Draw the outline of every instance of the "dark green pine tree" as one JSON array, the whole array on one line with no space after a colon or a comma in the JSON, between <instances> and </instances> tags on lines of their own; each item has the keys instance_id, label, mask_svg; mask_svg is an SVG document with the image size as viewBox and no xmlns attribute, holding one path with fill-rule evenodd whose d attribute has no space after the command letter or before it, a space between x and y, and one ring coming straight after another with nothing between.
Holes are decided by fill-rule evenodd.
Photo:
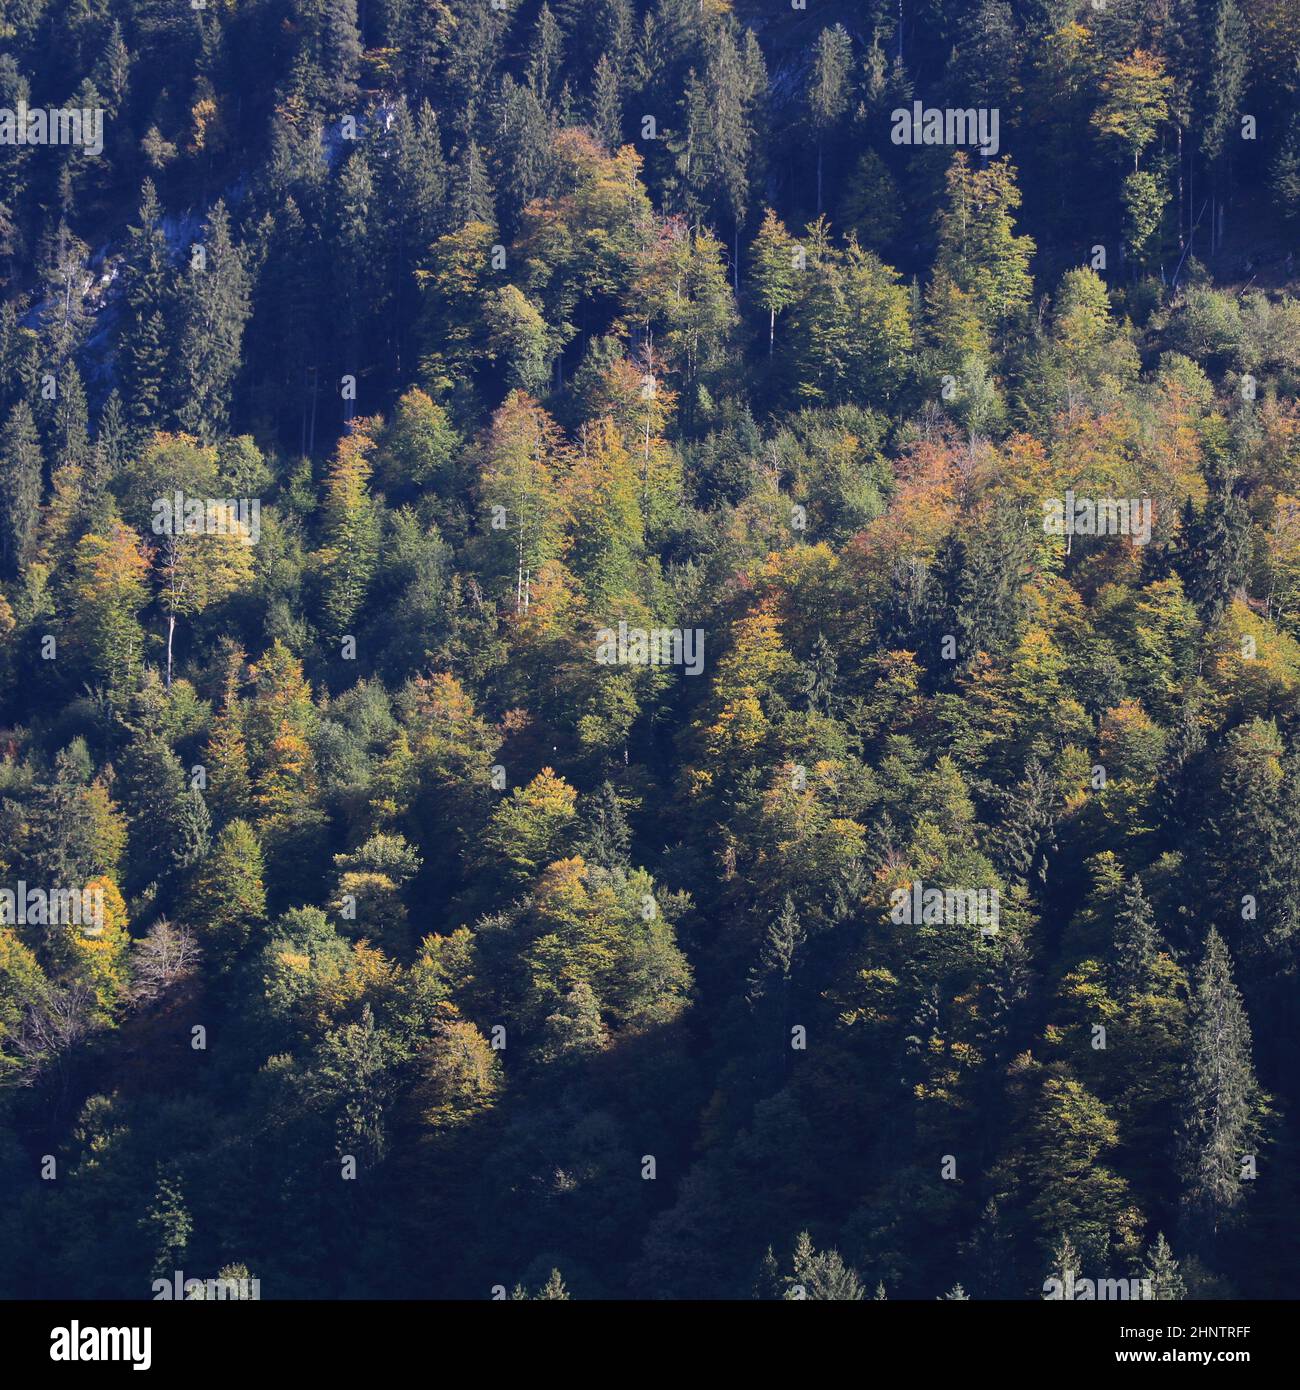
<instances>
[{"instance_id":1,"label":"dark green pine tree","mask_svg":"<svg viewBox=\"0 0 1300 1390\"><path fill-rule=\"evenodd\" d=\"M1235 0L1213 0L1208 35L1208 57L1201 123L1201 150L1206 163L1214 170L1214 198L1210 221L1210 249L1212 253L1218 248L1222 233L1219 209L1225 205L1236 126L1239 120L1250 65L1251 41L1249 29Z\"/></svg>"},{"instance_id":2,"label":"dark green pine tree","mask_svg":"<svg viewBox=\"0 0 1300 1390\"><path fill-rule=\"evenodd\" d=\"M681 107L680 130L670 143L680 181L680 209L692 221L703 221L711 203L710 180L713 160L710 133L711 114L709 110L707 86L693 67L685 78Z\"/></svg>"},{"instance_id":3,"label":"dark green pine tree","mask_svg":"<svg viewBox=\"0 0 1300 1390\"><path fill-rule=\"evenodd\" d=\"M807 660L803 663L801 675L801 686L810 711L827 716L831 714L835 704L835 694L838 676L838 665L833 647L823 633L819 632Z\"/></svg>"},{"instance_id":4,"label":"dark green pine tree","mask_svg":"<svg viewBox=\"0 0 1300 1390\"><path fill-rule=\"evenodd\" d=\"M248 352L253 365L250 375L254 392L253 416L272 422L288 446L304 456L313 452L316 402L321 384L322 360L331 343L319 328L320 300L316 270L317 240L308 228L296 199L289 195L273 218L265 220L262 228L267 252L259 278L259 307L251 328Z\"/></svg>"},{"instance_id":5,"label":"dark green pine tree","mask_svg":"<svg viewBox=\"0 0 1300 1390\"><path fill-rule=\"evenodd\" d=\"M477 143L471 138L462 149L454 177L451 204L453 226L457 229L473 221L481 222L491 227L496 225L495 195Z\"/></svg>"},{"instance_id":6,"label":"dark green pine tree","mask_svg":"<svg viewBox=\"0 0 1300 1390\"><path fill-rule=\"evenodd\" d=\"M1258 1110L1261 1097L1253 1070L1250 1026L1241 997L1233 979L1230 957L1223 939L1211 928L1197 973L1192 1002L1179 1155L1183 1216L1191 1249L1209 1251L1222 1228L1238 1211L1244 1196L1243 1168L1258 1144Z\"/></svg>"},{"instance_id":7,"label":"dark green pine tree","mask_svg":"<svg viewBox=\"0 0 1300 1390\"><path fill-rule=\"evenodd\" d=\"M1215 622L1245 579L1250 561L1250 518L1246 504L1227 483L1212 490L1202 511L1196 515L1189 502L1183 513L1184 533L1188 538L1188 550L1182 570L1186 589L1206 624Z\"/></svg>"},{"instance_id":8,"label":"dark green pine tree","mask_svg":"<svg viewBox=\"0 0 1300 1390\"><path fill-rule=\"evenodd\" d=\"M1140 876L1134 875L1126 884L1115 921L1113 961L1113 976L1117 997L1124 999L1138 993L1149 979L1150 971L1161 945L1151 905L1144 894Z\"/></svg>"},{"instance_id":9,"label":"dark green pine tree","mask_svg":"<svg viewBox=\"0 0 1300 1390\"><path fill-rule=\"evenodd\" d=\"M783 1297L783 1287L779 1267L771 1245L769 1245L760 1263L753 1282L753 1298L766 1301L780 1301Z\"/></svg>"},{"instance_id":10,"label":"dark green pine tree","mask_svg":"<svg viewBox=\"0 0 1300 1390\"><path fill-rule=\"evenodd\" d=\"M1270 184L1274 202L1291 227L1300 226L1300 110L1291 113L1282 138L1270 168Z\"/></svg>"},{"instance_id":11,"label":"dark green pine tree","mask_svg":"<svg viewBox=\"0 0 1300 1390\"><path fill-rule=\"evenodd\" d=\"M53 780L37 787L38 794L31 803L29 840L31 847L31 860L26 870L34 881L84 885L99 869L93 857L93 813L84 793L91 776L90 760L84 741L79 739L57 753Z\"/></svg>"},{"instance_id":12,"label":"dark green pine tree","mask_svg":"<svg viewBox=\"0 0 1300 1390\"><path fill-rule=\"evenodd\" d=\"M973 1270L974 1288L979 1297L994 1299L1009 1299L1017 1296L1017 1274L1014 1241L997 1198L991 1196L984 1204L970 1240L963 1248L964 1264Z\"/></svg>"},{"instance_id":13,"label":"dark green pine tree","mask_svg":"<svg viewBox=\"0 0 1300 1390\"><path fill-rule=\"evenodd\" d=\"M960 41L949 62L949 73L956 89L969 93L969 100L976 104L997 105L1005 97L1020 68L1024 50L1024 42L1011 5L1005 0L978 0L959 23Z\"/></svg>"},{"instance_id":14,"label":"dark green pine tree","mask_svg":"<svg viewBox=\"0 0 1300 1390\"><path fill-rule=\"evenodd\" d=\"M333 307L336 316L333 338L339 350L337 377L359 374L360 365L369 360L370 323L387 320L388 281L382 272L382 256L391 251L381 231L370 162L365 148L356 148L343 164L332 185L328 208L328 240L336 253L330 257L334 273ZM343 418L351 418L353 402L345 401Z\"/></svg>"},{"instance_id":15,"label":"dark green pine tree","mask_svg":"<svg viewBox=\"0 0 1300 1390\"><path fill-rule=\"evenodd\" d=\"M443 7L414 3L410 0L390 0L380 13L385 23L384 41L394 52L405 90L413 102L435 97L434 82L445 40L441 30L446 21L447 12Z\"/></svg>"},{"instance_id":16,"label":"dark green pine tree","mask_svg":"<svg viewBox=\"0 0 1300 1390\"><path fill-rule=\"evenodd\" d=\"M1000 821L991 838L992 854L996 865L1007 876L1027 884L1033 879L1046 880L1050 854L1056 850L1056 812L1058 799L1051 775L1039 758L1031 757L1021 781L1011 792L989 787L1002 806Z\"/></svg>"},{"instance_id":17,"label":"dark green pine tree","mask_svg":"<svg viewBox=\"0 0 1300 1390\"><path fill-rule=\"evenodd\" d=\"M207 854L211 840L211 817L202 794L196 787L189 787L176 805L171 826L172 834L172 862L177 873L181 874L193 868Z\"/></svg>"},{"instance_id":18,"label":"dark green pine tree","mask_svg":"<svg viewBox=\"0 0 1300 1390\"><path fill-rule=\"evenodd\" d=\"M1300 765L1294 755L1288 755L1275 720L1254 719L1230 731L1222 757L1217 792L1213 793L1205 826L1208 867L1205 886L1208 901L1225 906L1235 927L1229 938L1241 964L1244 986L1254 1008L1288 990L1287 982L1294 972L1300 899L1300 872L1295 853L1300 814L1295 798L1300 789ZM1264 1038L1270 1050L1279 1045L1279 1029L1275 1026Z\"/></svg>"},{"instance_id":19,"label":"dark green pine tree","mask_svg":"<svg viewBox=\"0 0 1300 1390\"><path fill-rule=\"evenodd\" d=\"M75 143L62 148L56 184L58 208L62 216L78 220L87 208L101 204L112 192L111 146L106 145L99 155L92 155L87 148ZM105 103L92 80L87 76L73 92L66 105L75 110L92 111L103 108Z\"/></svg>"},{"instance_id":20,"label":"dark green pine tree","mask_svg":"<svg viewBox=\"0 0 1300 1390\"><path fill-rule=\"evenodd\" d=\"M44 296L40 317L40 332L46 368L58 370L83 344L90 328L91 316L86 300L86 287L90 279L87 270L89 250L86 244L72 233L66 221L62 221L42 240L38 258L44 283Z\"/></svg>"},{"instance_id":21,"label":"dark green pine tree","mask_svg":"<svg viewBox=\"0 0 1300 1390\"><path fill-rule=\"evenodd\" d=\"M124 753L121 768L122 799L129 819L128 889L138 891L155 885L165 890L173 886L206 853L211 823L200 792L188 786L182 764L161 733L137 732Z\"/></svg>"},{"instance_id":22,"label":"dark green pine tree","mask_svg":"<svg viewBox=\"0 0 1300 1390\"><path fill-rule=\"evenodd\" d=\"M756 44L743 51L725 28L719 34L705 70L705 97L710 115L705 163L709 189L719 211L724 210L733 227L732 285L738 288L740 228L746 217L753 178L754 146L753 110L758 97L766 91L766 73Z\"/></svg>"},{"instance_id":23,"label":"dark green pine tree","mask_svg":"<svg viewBox=\"0 0 1300 1390\"><path fill-rule=\"evenodd\" d=\"M539 1055L548 1065L563 1059L578 1060L598 1050L604 1045L606 1036L598 1000L587 981L578 981L543 1023Z\"/></svg>"},{"instance_id":24,"label":"dark green pine tree","mask_svg":"<svg viewBox=\"0 0 1300 1390\"><path fill-rule=\"evenodd\" d=\"M865 1290L854 1269L846 1265L839 1253L834 1249L817 1252L806 1230L797 1237L792 1263L792 1274L786 1277L785 1299L791 1301L859 1301L865 1297Z\"/></svg>"},{"instance_id":25,"label":"dark green pine tree","mask_svg":"<svg viewBox=\"0 0 1300 1390\"><path fill-rule=\"evenodd\" d=\"M456 145L463 148L464 142L474 136L482 100L494 87L494 73L501 58L505 28L512 21L508 9L497 9L490 5L461 6L456 17L455 38L441 59L435 93L430 93L443 116Z\"/></svg>"},{"instance_id":26,"label":"dark green pine tree","mask_svg":"<svg viewBox=\"0 0 1300 1390\"><path fill-rule=\"evenodd\" d=\"M158 427L161 423L163 397L171 371L171 343L168 322L172 297L168 247L162 224L162 212L153 183L148 178L143 182L136 224L129 227L123 265L125 311L121 317L117 341L118 375L126 416L143 427Z\"/></svg>"},{"instance_id":27,"label":"dark green pine tree","mask_svg":"<svg viewBox=\"0 0 1300 1390\"><path fill-rule=\"evenodd\" d=\"M379 252L382 268L379 272L393 311L385 317L390 334L388 348L392 370L400 377L418 304L413 272L430 246L447 227L448 177L437 116L426 100L413 115L404 99L398 102L391 122L377 139L378 147L370 162L379 190L377 214L382 220Z\"/></svg>"},{"instance_id":28,"label":"dark green pine tree","mask_svg":"<svg viewBox=\"0 0 1300 1390\"><path fill-rule=\"evenodd\" d=\"M1150 1298L1157 1301L1182 1301L1186 1296L1186 1286L1177 1261L1163 1233L1158 1233L1155 1242L1145 1254L1138 1276L1150 1282Z\"/></svg>"},{"instance_id":29,"label":"dark green pine tree","mask_svg":"<svg viewBox=\"0 0 1300 1390\"><path fill-rule=\"evenodd\" d=\"M1184 246L1188 222L1187 203L1188 176L1185 137L1195 118L1197 101L1203 85L1202 72L1204 53L1196 0L1169 0L1167 18L1161 30L1160 47L1166 70L1173 81L1169 96L1169 109L1176 136L1175 165L1175 180L1177 192L1178 247Z\"/></svg>"},{"instance_id":30,"label":"dark green pine tree","mask_svg":"<svg viewBox=\"0 0 1300 1390\"><path fill-rule=\"evenodd\" d=\"M50 456L54 466L76 465L84 466L89 460L89 423L86 399L81 376L75 362L69 361L60 373L57 394L48 442Z\"/></svg>"},{"instance_id":31,"label":"dark green pine tree","mask_svg":"<svg viewBox=\"0 0 1300 1390\"><path fill-rule=\"evenodd\" d=\"M0 199L0 266L10 265L18 250L21 243L21 233L12 209L4 201ZM5 285L11 277L11 271L0 269L0 286Z\"/></svg>"},{"instance_id":32,"label":"dark green pine tree","mask_svg":"<svg viewBox=\"0 0 1300 1390\"><path fill-rule=\"evenodd\" d=\"M942 590L935 596L944 606L935 616L937 627L930 639L940 648L943 635L956 636L957 660L953 667L968 667L982 652L998 658L1007 653L1017 640L1022 620L1022 588L1030 566L1029 549L1020 520L1008 508L996 508L985 521L978 535L955 537L940 558L938 567Z\"/></svg>"},{"instance_id":33,"label":"dark green pine tree","mask_svg":"<svg viewBox=\"0 0 1300 1390\"><path fill-rule=\"evenodd\" d=\"M358 0L296 0L294 6L300 37L292 84L313 106L332 115L348 112L358 96L357 81L363 49L358 26Z\"/></svg>"},{"instance_id":34,"label":"dark green pine tree","mask_svg":"<svg viewBox=\"0 0 1300 1390\"><path fill-rule=\"evenodd\" d=\"M819 217L823 209L824 157L826 142L848 109L850 96L850 74L852 63L851 37L841 24L822 29L816 41L806 94L809 120L816 142L816 212Z\"/></svg>"},{"instance_id":35,"label":"dark green pine tree","mask_svg":"<svg viewBox=\"0 0 1300 1390\"><path fill-rule=\"evenodd\" d=\"M218 200L208 218L202 243L191 247L189 263L179 291L179 336L175 367L175 417L181 428L206 440L225 428L230 410L234 380L240 365L243 334L250 307L250 284L243 253L233 241L224 202Z\"/></svg>"},{"instance_id":36,"label":"dark green pine tree","mask_svg":"<svg viewBox=\"0 0 1300 1390\"><path fill-rule=\"evenodd\" d=\"M1181 844L1194 834L1199 834L1202 820L1196 805L1202 791L1198 774L1206 744L1196 699L1189 696L1183 700L1160 768L1154 801L1159 821L1172 845Z\"/></svg>"},{"instance_id":37,"label":"dark green pine tree","mask_svg":"<svg viewBox=\"0 0 1300 1390\"><path fill-rule=\"evenodd\" d=\"M121 24L114 18L102 54L93 71L93 78L97 89L102 96L107 116L116 118L121 110L129 85L132 57L123 37Z\"/></svg>"},{"instance_id":38,"label":"dark green pine tree","mask_svg":"<svg viewBox=\"0 0 1300 1390\"><path fill-rule=\"evenodd\" d=\"M525 206L544 191L552 164L552 143L554 132L554 119L531 87L518 86L508 74L502 78L492 110L493 135L492 144L496 161L496 185L500 192L497 203L505 229L513 231Z\"/></svg>"},{"instance_id":39,"label":"dark green pine tree","mask_svg":"<svg viewBox=\"0 0 1300 1390\"><path fill-rule=\"evenodd\" d=\"M557 17L563 36L569 69L579 90L586 90L601 55L607 53L620 68L631 48L634 30L634 10L629 0L558 0Z\"/></svg>"},{"instance_id":40,"label":"dark green pine tree","mask_svg":"<svg viewBox=\"0 0 1300 1390\"><path fill-rule=\"evenodd\" d=\"M27 220L21 215L29 203L28 197L35 147L28 145L7 144L0 147L0 204L7 208L9 217L13 219L10 249L2 254L12 256L18 253L23 243L22 223ZM13 51L0 52L0 110L16 111L19 102L29 102L31 96L29 79L24 73Z\"/></svg>"},{"instance_id":41,"label":"dark green pine tree","mask_svg":"<svg viewBox=\"0 0 1300 1390\"><path fill-rule=\"evenodd\" d=\"M553 109L558 98L563 62L563 39L559 24L548 4L543 0L534 29L526 69L527 82L532 92L547 110Z\"/></svg>"},{"instance_id":42,"label":"dark green pine tree","mask_svg":"<svg viewBox=\"0 0 1300 1390\"><path fill-rule=\"evenodd\" d=\"M622 142L622 84L618 68L608 54L602 54L597 64L593 82L590 109L590 124L593 131L605 146L612 151Z\"/></svg>"},{"instance_id":43,"label":"dark green pine tree","mask_svg":"<svg viewBox=\"0 0 1300 1390\"><path fill-rule=\"evenodd\" d=\"M577 125L572 87L567 78L562 85L556 111L556 124L559 129L567 129Z\"/></svg>"},{"instance_id":44,"label":"dark green pine tree","mask_svg":"<svg viewBox=\"0 0 1300 1390\"><path fill-rule=\"evenodd\" d=\"M764 999L779 999L783 1014L787 1002L795 957L806 936L792 899L787 895L778 916L768 927L756 962L749 972L747 998L754 1006Z\"/></svg>"},{"instance_id":45,"label":"dark green pine tree","mask_svg":"<svg viewBox=\"0 0 1300 1390\"><path fill-rule=\"evenodd\" d=\"M40 343L34 331L23 324L17 302L12 299L0 305L0 401L10 407L23 399L31 400L38 388L43 368L40 359Z\"/></svg>"},{"instance_id":46,"label":"dark green pine tree","mask_svg":"<svg viewBox=\"0 0 1300 1390\"><path fill-rule=\"evenodd\" d=\"M1232 129L1242 108L1242 94L1250 68L1250 33L1235 0L1215 0L1210 9L1210 24L1207 35L1208 49L1201 121L1201 150L1207 164L1217 164L1228 150L1232 136Z\"/></svg>"},{"instance_id":47,"label":"dark green pine tree","mask_svg":"<svg viewBox=\"0 0 1300 1390\"><path fill-rule=\"evenodd\" d=\"M17 301L9 300L0 306L0 403L6 411L20 400L32 400L39 387L42 368L39 340L35 332L22 324Z\"/></svg>"},{"instance_id":48,"label":"dark green pine tree","mask_svg":"<svg viewBox=\"0 0 1300 1390\"><path fill-rule=\"evenodd\" d=\"M43 460L39 437L32 411L25 402L20 402L11 412L0 434L0 573L12 578L24 573L35 549L42 487Z\"/></svg>"},{"instance_id":49,"label":"dark green pine tree","mask_svg":"<svg viewBox=\"0 0 1300 1390\"><path fill-rule=\"evenodd\" d=\"M88 485L92 491L101 491L117 476L127 456L129 445L129 426L120 394L115 388L109 395L100 414L93 448L90 455Z\"/></svg>"},{"instance_id":50,"label":"dark green pine tree","mask_svg":"<svg viewBox=\"0 0 1300 1390\"><path fill-rule=\"evenodd\" d=\"M185 1254L193 1233L193 1222L178 1176L159 1167L153 1198L144 1216L140 1218L139 1225L147 1235L152 1252L151 1274L156 1278L171 1279L175 1271L183 1269Z\"/></svg>"},{"instance_id":51,"label":"dark green pine tree","mask_svg":"<svg viewBox=\"0 0 1300 1390\"><path fill-rule=\"evenodd\" d=\"M612 783L607 780L586 800L584 811L584 830L579 843L579 850L588 861L609 870L630 868L629 853L631 834L629 825Z\"/></svg>"}]
</instances>

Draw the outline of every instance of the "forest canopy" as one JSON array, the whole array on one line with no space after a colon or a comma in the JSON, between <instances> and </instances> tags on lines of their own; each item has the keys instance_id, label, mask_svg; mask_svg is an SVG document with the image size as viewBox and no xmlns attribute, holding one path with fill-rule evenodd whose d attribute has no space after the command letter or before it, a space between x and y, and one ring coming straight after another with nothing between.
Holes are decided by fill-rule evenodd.
<instances>
[{"instance_id":1,"label":"forest canopy","mask_svg":"<svg viewBox=\"0 0 1300 1390\"><path fill-rule=\"evenodd\" d=\"M0 0L0 1248L0 1295L140 1299L216 1278L269 1298L1024 1300L1075 1296L1076 1279L1153 1299L1291 1297L1299 1284L1300 949L1300 9L1299 0L799 0Z\"/></svg>"}]
</instances>

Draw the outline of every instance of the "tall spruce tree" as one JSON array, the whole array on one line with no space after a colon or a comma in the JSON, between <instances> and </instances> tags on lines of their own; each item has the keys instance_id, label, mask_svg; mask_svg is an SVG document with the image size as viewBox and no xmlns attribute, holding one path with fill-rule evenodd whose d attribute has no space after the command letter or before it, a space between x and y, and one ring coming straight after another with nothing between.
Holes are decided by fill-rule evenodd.
<instances>
[{"instance_id":1,"label":"tall spruce tree","mask_svg":"<svg viewBox=\"0 0 1300 1390\"><path fill-rule=\"evenodd\" d=\"M1223 938L1212 928L1208 935L1193 994L1179 1162L1184 1220L1193 1249L1210 1250L1221 1230L1239 1210L1247 1187L1243 1177L1259 1138L1258 1113L1261 1095L1253 1070L1251 1032L1241 996L1233 980L1231 960Z\"/></svg>"},{"instance_id":2,"label":"tall spruce tree","mask_svg":"<svg viewBox=\"0 0 1300 1390\"><path fill-rule=\"evenodd\" d=\"M226 426L230 413L234 382L240 367L243 336L250 309L250 279L243 252L234 242L225 205L219 200L207 219L202 240L190 247L189 262L179 289L179 328L174 383L175 418L182 428L202 439L212 438Z\"/></svg>"},{"instance_id":3,"label":"tall spruce tree","mask_svg":"<svg viewBox=\"0 0 1300 1390\"><path fill-rule=\"evenodd\" d=\"M0 573L14 578L26 569L35 549L41 499L43 458L33 413L24 401L14 407L0 432Z\"/></svg>"},{"instance_id":4,"label":"tall spruce tree","mask_svg":"<svg viewBox=\"0 0 1300 1390\"><path fill-rule=\"evenodd\" d=\"M842 25L837 24L821 30L816 42L806 95L810 123L816 140L816 214L820 217L823 210L823 172L826 141L848 110L850 98L850 76L852 64L852 46L850 36Z\"/></svg>"},{"instance_id":5,"label":"tall spruce tree","mask_svg":"<svg viewBox=\"0 0 1300 1390\"><path fill-rule=\"evenodd\" d=\"M1114 972L1117 994L1123 999L1141 991L1147 980L1160 944L1151 906L1144 894L1141 878L1135 874L1126 885L1115 923Z\"/></svg>"},{"instance_id":6,"label":"tall spruce tree","mask_svg":"<svg viewBox=\"0 0 1300 1390\"><path fill-rule=\"evenodd\" d=\"M169 320L172 305L168 246L162 223L162 212L152 180L144 180L136 222L128 230L123 269L125 310L120 321L118 348L120 391L129 418L144 425L160 427L163 402L170 373L171 338Z\"/></svg>"}]
</instances>

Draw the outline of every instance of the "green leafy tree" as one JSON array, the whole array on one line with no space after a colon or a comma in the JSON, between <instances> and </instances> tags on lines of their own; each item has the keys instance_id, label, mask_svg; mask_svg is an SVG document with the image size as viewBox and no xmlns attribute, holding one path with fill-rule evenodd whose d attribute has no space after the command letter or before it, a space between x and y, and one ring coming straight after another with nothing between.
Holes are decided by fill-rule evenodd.
<instances>
[{"instance_id":1,"label":"green leafy tree","mask_svg":"<svg viewBox=\"0 0 1300 1390\"><path fill-rule=\"evenodd\" d=\"M776 317L798 298L800 278L800 250L772 209L768 208L752 248L752 275L760 304L769 312L769 358L773 353Z\"/></svg>"},{"instance_id":2,"label":"green leafy tree","mask_svg":"<svg viewBox=\"0 0 1300 1390\"><path fill-rule=\"evenodd\" d=\"M1159 56L1138 49L1130 57L1118 60L1102 78L1101 89L1102 99L1092 118L1093 125L1104 138L1112 139L1133 156L1133 169L1136 174L1141 153L1156 137L1159 126L1169 117L1168 96L1173 81L1165 73Z\"/></svg>"},{"instance_id":3,"label":"green leafy tree","mask_svg":"<svg viewBox=\"0 0 1300 1390\"><path fill-rule=\"evenodd\" d=\"M252 825L237 818L224 825L196 874L192 892L191 919L205 954L220 964L229 965L251 938L252 931L265 919L266 902L262 851Z\"/></svg>"},{"instance_id":4,"label":"green leafy tree","mask_svg":"<svg viewBox=\"0 0 1300 1390\"><path fill-rule=\"evenodd\" d=\"M943 274L961 290L973 296L982 318L990 327L1012 317L1027 305L1033 288L1028 265L1036 247L1031 237L1015 234L1013 215L1022 202L1013 167L1008 159L991 162L982 168L972 170L968 157L960 151L954 155L946 179L947 202L939 220L939 245L935 265L935 275Z\"/></svg>"},{"instance_id":5,"label":"green leafy tree","mask_svg":"<svg viewBox=\"0 0 1300 1390\"><path fill-rule=\"evenodd\" d=\"M364 602L376 562L379 539L379 519L369 489L378 422L370 419L356 420L339 443L327 477L324 507L325 548L319 557L325 580L325 626L330 635L340 637L348 633Z\"/></svg>"}]
</instances>

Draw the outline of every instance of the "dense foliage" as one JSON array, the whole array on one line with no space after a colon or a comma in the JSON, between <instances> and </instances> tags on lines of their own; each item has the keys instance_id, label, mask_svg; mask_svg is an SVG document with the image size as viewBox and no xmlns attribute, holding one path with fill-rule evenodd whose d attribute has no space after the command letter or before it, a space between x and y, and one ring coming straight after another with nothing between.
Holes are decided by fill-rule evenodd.
<instances>
[{"instance_id":1,"label":"dense foliage","mask_svg":"<svg viewBox=\"0 0 1300 1390\"><path fill-rule=\"evenodd\" d=\"M1300 218L1300 4L1295 0L771 0L0 0L0 106L102 110L103 146L0 143L0 889L92 889L103 909L94 927L9 916L0 927L0 1283L7 1296L151 1297L151 1280L251 1270L266 1297L1039 1298L1052 1277L1144 1279L1155 1297L1288 1296L1299 1284L1300 616L1300 315L1290 250ZM997 149L895 141L914 105L997 113ZM1142 503L1150 535L1057 534L1045 519L1067 497ZM998 895L995 924L898 917L916 885ZM159 526L178 498L246 502L232 527ZM627 632L676 632L666 663L627 658Z\"/></svg>"}]
</instances>

